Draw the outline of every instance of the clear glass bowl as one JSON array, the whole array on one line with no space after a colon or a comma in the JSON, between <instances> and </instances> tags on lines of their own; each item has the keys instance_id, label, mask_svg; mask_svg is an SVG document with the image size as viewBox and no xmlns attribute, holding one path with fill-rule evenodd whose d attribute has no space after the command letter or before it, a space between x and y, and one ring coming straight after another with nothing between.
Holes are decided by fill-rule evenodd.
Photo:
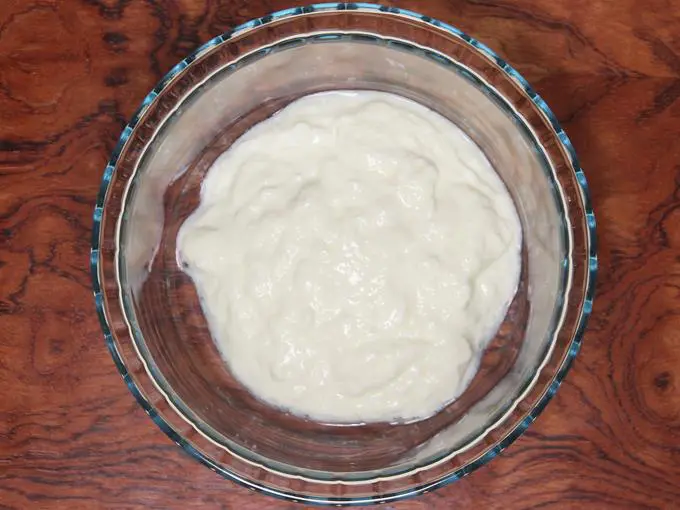
<instances>
[{"instance_id":1,"label":"clear glass bowl","mask_svg":"<svg viewBox=\"0 0 680 510\"><path fill-rule=\"evenodd\" d=\"M571 143L544 102L515 70L482 44L444 23L405 10L354 3L324 4L286 10L250 22L213 39L175 67L148 96L123 133L104 175L95 211L91 261L95 298L104 334L116 364L133 394L162 430L191 455L215 471L247 487L290 500L336 505L386 502L429 491L464 476L497 455L527 428L557 389L578 350L592 302L596 266L594 218L584 178ZM484 354L481 369L463 396L431 418L408 424L379 423L344 426L312 422L269 407L250 395L229 373L209 335L193 284L177 265L175 242L178 228L197 205L201 179L216 157L247 129L302 95L333 89L372 89L396 93L423 103L457 123L481 147L509 189L521 219L524 240L522 281L502 327Z\"/></svg>"}]
</instances>

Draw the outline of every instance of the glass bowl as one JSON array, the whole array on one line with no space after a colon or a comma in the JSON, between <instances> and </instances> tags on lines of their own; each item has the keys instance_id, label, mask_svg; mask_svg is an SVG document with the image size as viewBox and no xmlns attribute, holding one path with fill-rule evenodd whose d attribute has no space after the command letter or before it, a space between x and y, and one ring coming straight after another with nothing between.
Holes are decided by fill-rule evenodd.
<instances>
[{"instance_id":1,"label":"glass bowl","mask_svg":"<svg viewBox=\"0 0 680 510\"><path fill-rule=\"evenodd\" d=\"M94 293L103 331L115 362L130 390L160 428L195 458L218 473L249 488L294 501L334 505L388 502L431 490L462 477L494 457L525 430L555 392L577 353L592 301L596 268L595 225L585 179L569 140L548 107L515 70L485 46L447 24L408 11L368 4L322 4L285 10L254 20L210 41L173 68L145 100L124 131L106 169L95 211L91 259ZM178 267L175 244L178 228L197 205L201 180L215 158L248 129L302 95L333 89L368 89L392 92L418 101L454 121L479 145L505 183L517 207L523 229L522 268L519 288L501 327L484 354L480 369L464 395L432 417L417 422L338 425L313 422L268 406L249 394L231 375L212 341L191 279Z\"/></svg>"}]
</instances>

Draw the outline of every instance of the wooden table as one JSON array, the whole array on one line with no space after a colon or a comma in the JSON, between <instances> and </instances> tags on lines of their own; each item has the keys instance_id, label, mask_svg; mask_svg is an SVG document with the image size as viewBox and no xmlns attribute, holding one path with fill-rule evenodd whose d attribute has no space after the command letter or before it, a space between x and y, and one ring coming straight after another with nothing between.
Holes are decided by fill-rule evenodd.
<instances>
[{"instance_id":1,"label":"wooden table","mask_svg":"<svg viewBox=\"0 0 680 510\"><path fill-rule=\"evenodd\" d=\"M0 509L159 508L290 509L299 507L251 493L222 479L188 457L155 426L129 394L108 354L94 310L88 266L92 209L105 163L128 117L159 78L200 43L245 20L288 6L291 0L2 0L0 7L0 389ZM601 267L593 316L578 359L555 399L530 430L500 457L462 481L422 498L383 507L401 510L571 508L680 508L680 99L680 2L665 0L593 0L414 0L393 3L454 24L493 47L527 77L560 118L578 151L590 183L597 216Z\"/></svg>"}]
</instances>

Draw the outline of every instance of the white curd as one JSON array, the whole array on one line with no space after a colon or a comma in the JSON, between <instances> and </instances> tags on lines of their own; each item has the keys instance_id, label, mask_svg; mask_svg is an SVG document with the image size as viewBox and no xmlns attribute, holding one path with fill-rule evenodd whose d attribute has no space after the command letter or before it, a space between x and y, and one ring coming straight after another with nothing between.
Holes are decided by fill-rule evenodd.
<instances>
[{"instance_id":1,"label":"white curd","mask_svg":"<svg viewBox=\"0 0 680 510\"><path fill-rule=\"evenodd\" d=\"M203 182L200 205L183 225L178 236L178 256L196 286L213 336L232 373L259 399L301 415L328 422L404 421L427 417L460 395L473 377L486 344L493 337L516 290L520 269L521 227L511 197L480 149L454 124L426 107L395 95L366 91L340 91L305 96L251 129L215 162Z\"/></svg>"}]
</instances>

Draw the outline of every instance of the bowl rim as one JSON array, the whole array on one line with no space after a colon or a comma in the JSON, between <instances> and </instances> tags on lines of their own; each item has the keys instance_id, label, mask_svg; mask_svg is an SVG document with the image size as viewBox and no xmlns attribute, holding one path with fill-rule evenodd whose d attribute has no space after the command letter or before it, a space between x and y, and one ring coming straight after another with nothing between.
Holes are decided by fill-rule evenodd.
<instances>
[{"instance_id":1,"label":"bowl rim","mask_svg":"<svg viewBox=\"0 0 680 510\"><path fill-rule=\"evenodd\" d=\"M468 474L485 464L517 439L545 408L566 375L580 347L583 334L592 310L597 270L596 237L595 219L586 180L572 144L549 107L520 74L488 47L453 26L409 10L369 3L322 3L281 10L249 21L208 41L172 68L145 98L124 129L106 167L99 191L93 216L93 230L90 257L90 266L96 309L106 342L117 368L136 400L158 426L191 456L217 473L247 488L290 501L337 506L374 504L397 501L442 487ZM324 497L304 495L290 491L275 489L245 478L217 464L208 456L196 448L171 426L159 413L130 375L113 337L105 309L103 285L100 269L100 236L106 197L120 155L146 110L170 83L192 62L211 49L246 31L280 20L317 12L349 11L356 10L402 16L434 26L468 43L497 65L503 73L521 87L535 107L544 115L561 146L569 158L581 198L585 221L585 244L587 248L587 265L584 294L575 327L575 332L569 344L565 358L552 378L552 383L527 413L526 417L510 428L504 438L475 460L438 479L405 490L365 497Z\"/></svg>"}]
</instances>

